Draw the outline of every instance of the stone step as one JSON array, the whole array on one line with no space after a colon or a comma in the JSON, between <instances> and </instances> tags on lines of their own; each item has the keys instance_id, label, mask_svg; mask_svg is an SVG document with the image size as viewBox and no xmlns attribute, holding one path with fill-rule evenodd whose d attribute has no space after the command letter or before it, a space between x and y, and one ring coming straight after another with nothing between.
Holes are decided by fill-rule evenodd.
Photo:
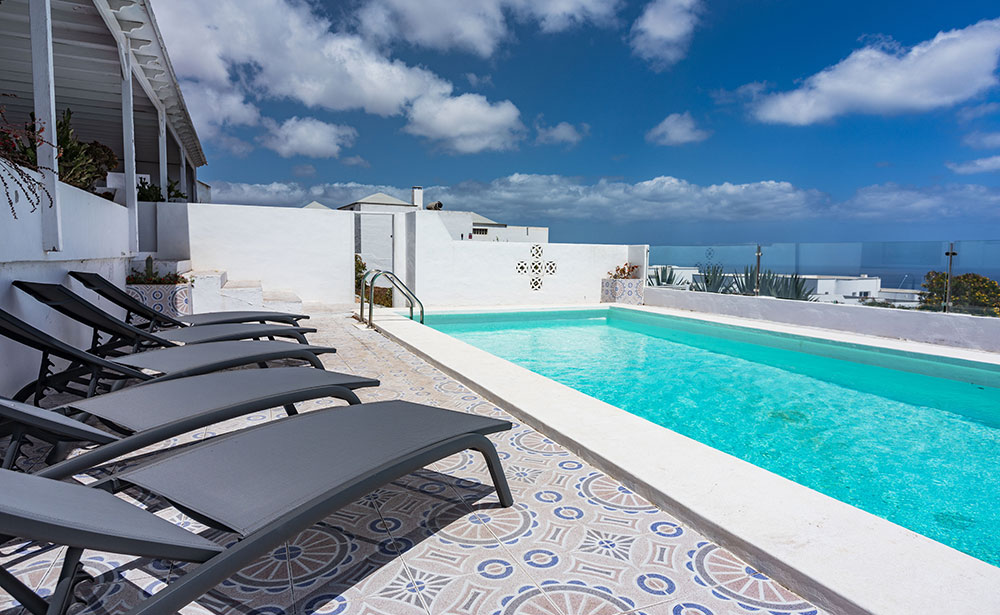
<instances>
[{"instance_id":1,"label":"stone step","mask_svg":"<svg viewBox=\"0 0 1000 615\"><path fill-rule=\"evenodd\" d=\"M262 292L263 305L264 309L276 311L298 313L302 313L302 301L298 295L293 292L286 290L270 290Z\"/></svg>"},{"instance_id":2,"label":"stone step","mask_svg":"<svg viewBox=\"0 0 1000 615\"><path fill-rule=\"evenodd\" d=\"M169 273L186 274L192 270L191 262L189 259L181 260L166 260L154 259L154 270L160 275L165 275ZM145 271L145 258L134 258L131 264L131 269L143 272Z\"/></svg>"}]
</instances>

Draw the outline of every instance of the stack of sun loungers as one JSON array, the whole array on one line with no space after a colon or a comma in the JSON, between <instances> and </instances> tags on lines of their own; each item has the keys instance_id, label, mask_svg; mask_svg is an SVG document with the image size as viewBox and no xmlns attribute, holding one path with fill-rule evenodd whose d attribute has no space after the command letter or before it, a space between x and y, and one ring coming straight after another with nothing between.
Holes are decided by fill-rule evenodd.
<instances>
[{"instance_id":1,"label":"stack of sun loungers","mask_svg":"<svg viewBox=\"0 0 1000 615\"><path fill-rule=\"evenodd\" d=\"M0 450L4 450L0 481L0 544L18 538L67 547L55 591L44 598L0 566L0 587L35 615L65 613L74 599L74 585L83 579L79 562L84 549L200 564L129 612L146 615L176 612L287 539L381 485L457 452L472 448L485 456L501 506L514 504L496 450L486 435L512 428L509 422L402 401L362 403L353 390L380 385L378 380L324 370L319 357L336 349L308 344L305 335L316 330L298 325L308 316L264 311L207 313L175 319L147 307L99 275L74 271L71 277L127 313L120 319L62 285L17 281L13 286L94 331L90 348L80 350L0 309L0 335L40 352L39 376L9 397L0 397ZM280 405L288 417L146 456L85 486L72 479L120 457L199 428ZM241 539L227 547L173 524L113 494L127 488L140 488L209 527L236 533ZM23 444L31 439L52 444L43 469L29 473L17 471ZM329 396L349 404L299 414L294 404ZM55 392L74 399L43 409L39 403ZM270 367L274 360L299 360L303 367ZM86 451L67 459L68 451L83 446Z\"/></svg>"}]
</instances>

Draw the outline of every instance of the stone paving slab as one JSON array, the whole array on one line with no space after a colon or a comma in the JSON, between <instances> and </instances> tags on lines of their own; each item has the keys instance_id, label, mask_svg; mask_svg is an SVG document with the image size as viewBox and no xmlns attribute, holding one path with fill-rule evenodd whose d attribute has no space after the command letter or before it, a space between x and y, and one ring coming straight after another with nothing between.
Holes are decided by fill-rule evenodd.
<instances>
[{"instance_id":1,"label":"stone paving slab","mask_svg":"<svg viewBox=\"0 0 1000 615\"><path fill-rule=\"evenodd\" d=\"M511 420L515 428L493 436L517 504L500 509L483 458L472 451L457 454L384 486L306 530L185 609L184 613L391 615L727 615L774 614L821 615L821 611L583 461L395 343L373 331L357 327L347 313L314 313L309 325L320 329L309 341L337 347L338 353L324 357L326 368L381 379L382 387L358 391L362 401L401 399ZM83 563L98 581L80 585L72 614L120 614L194 565L147 560L87 551ZM15 542L0 549L0 560L28 584L47 593L56 581L61 550L29 545L20 553ZM210 427L173 440L176 445L285 415L282 409L273 409ZM196 531L205 529L173 508L156 513ZM20 615L22 611L7 594L0 593L0 615ZM45 454L41 445L18 463L27 469ZM330 406L329 399L299 405L304 410ZM132 492L138 504L157 505L153 498ZM222 543L233 538L210 530L207 535Z\"/></svg>"}]
</instances>

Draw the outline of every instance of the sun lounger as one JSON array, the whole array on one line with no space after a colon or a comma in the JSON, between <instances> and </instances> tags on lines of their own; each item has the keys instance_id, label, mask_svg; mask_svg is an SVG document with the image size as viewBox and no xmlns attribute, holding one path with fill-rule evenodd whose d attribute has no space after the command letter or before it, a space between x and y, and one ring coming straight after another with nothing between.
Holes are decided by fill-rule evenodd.
<instances>
[{"instance_id":1,"label":"sun lounger","mask_svg":"<svg viewBox=\"0 0 1000 615\"><path fill-rule=\"evenodd\" d=\"M222 341L285 337L292 337L302 344L308 344L304 334L315 332L315 329L277 324L233 323L206 325L195 328L187 327L154 333L140 329L117 318L63 286L56 284L32 282L17 280L13 285L36 299L93 330L93 339L90 352L103 356L123 351L130 352L151 348L162 348L180 345ZM108 337L104 340L99 339L101 334Z\"/></svg>"},{"instance_id":2,"label":"sun lounger","mask_svg":"<svg viewBox=\"0 0 1000 615\"><path fill-rule=\"evenodd\" d=\"M16 400L24 401L33 396L35 405L49 390L88 397L118 386L125 380L132 378L143 381L168 380L254 364L266 366L266 362L281 359L298 359L309 363L320 370L323 366L317 355L336 352L334 348L279 341L264 341L252 342L238 341L218 342L155 350L107 359L78 349L51 336L0 309L0 335L42 352L38 378L25 386L12 397ZM58 358L70 363L63 368L56 370L51 358Z\"/></svg>"},{"instance_id":3,"label":"sun lounger","mask_svg":"<svg viewBox=\"0 0 1000 615\"><path fill-rule=\"evenodd\" d=\"M236 370L150 383L46 409L0 398L0 433L10 432L12 436L2 467L12 469L24 436L29 435L54 444L53 453L46 461L51 464L60 459L68 442L91 442L104 445L77 456L62 464L62 473L46 475L62 478L164 440L229 419L280 406L284 407L288 415L297 414L294 403L326 397L335 397L353 404L362 403L352 391L359 388L379 386L379 380L335 372L305 368L278 368L263 370ZM76 415L82 418L95 417L117 434L102 431L67 415Z\"/></svg>"},{"instance_id":4,"label":"sun lounger","mask_svg":"<svg viewBox=\"0 0 1000 615\"><path fill-rule=\"evenodd\" d=\"M69 275L81 282L84 286L116 305L126 310L126 323L133 324L133 316L137 316L145 320L151 326L150 331L166 328L234 323L278 323L296 326L300 320L309 319L308 315L270 311L235 311L213 312L182 316L175 318L157 311L131 296L125 291L97 273L72 271Z\"/></svg>"},{"instance_id":5,"label":"sun lounger","mask_svg":"<svg viewBox=\"0 0 1000 615\"><path fill-rule=\"evenodd\" d=\"M32 613L62 614L68 608L83 548L138 556L200 563L127 613L131 615L164 615L178 611L267 552L366 493L426 465L466 449L478 450L486 459L502 507L514 504L497 453L485 435L512 428L509 422L400 401L388 401L310 412L224 435L99 480L88 487L58 482L50 478L0 470L0 526L7 535L68 546L57 585L50 598L45 599L0 567L0 585ZM103 489L121 489L132 485L149 491L206 525L235 533L239 539L226 548L118 499Z\"/></svg>"}]
</instances>

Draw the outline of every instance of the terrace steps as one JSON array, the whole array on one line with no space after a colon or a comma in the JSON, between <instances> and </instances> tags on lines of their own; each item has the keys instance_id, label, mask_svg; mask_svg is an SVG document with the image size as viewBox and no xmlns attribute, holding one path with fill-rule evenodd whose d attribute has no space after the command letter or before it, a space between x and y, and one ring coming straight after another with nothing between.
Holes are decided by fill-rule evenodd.
<instances>
[{"instance_id":1,"label":"terrace steps","mask_svg":"<svg viewBox=\"0 0 1000 615\"><path fill-rule=\"evenodd\" d=\"M302 300L294 292L282 289L264 289L259 280L229 280L227 271L217 270L191 271L189 275L194 284L192 295L193 304L197 312L228 310L252 310L259 309L302 313Z\"/></svg>"}]
</instances>

